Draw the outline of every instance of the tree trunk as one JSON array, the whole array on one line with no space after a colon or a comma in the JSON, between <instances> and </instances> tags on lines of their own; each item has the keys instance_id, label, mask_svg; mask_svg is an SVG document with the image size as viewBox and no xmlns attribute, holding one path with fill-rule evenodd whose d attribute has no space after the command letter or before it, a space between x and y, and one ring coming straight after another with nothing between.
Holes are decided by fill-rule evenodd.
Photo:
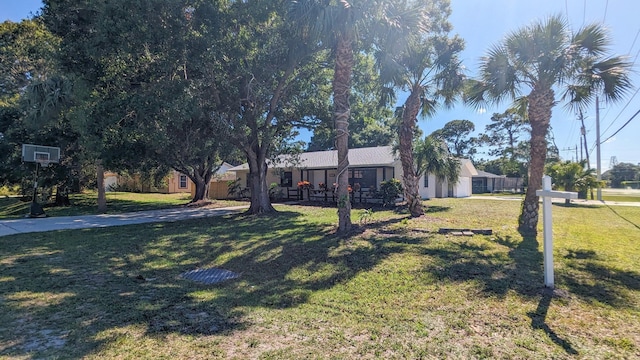
<instances>
[{"instance_id":1,"label":"tree trunk","mask_svg":"<svg viewBox=\"0 0 640 360\"><path fill-rule=\"evenodd\" d=\"M336 49L336 54L333 83L334 123L336 135L336 147L338 154L337 179L337 196L338 216L339 220L338 229L338 234L345 234L350 232L352 227L351 218L351 206L348 189L349 184L348 173L349 162L348 157L348 142L349 134L348 129L350 113L350 107L349 100L351 75L354 62L352 44L352 37L348 34L343 34L339 37Z\"/></svg>"},{"instance_id":2,"label":"tree trunk","mask_svg":"<svg viewBox=\"0 0 640 360\"><path fill-rule=\"evenodd\" d=\"M408 209L412 217L418 217L424 215L424 210L419 193L419 180L416 173L413 155L413 139L416 121L420 106L419 89L413 89L405 103L402 119L402 123L399 130L399 148L401 161L403 169L403 177L404 193L407 203Z\"/></svg>"},{"instance_id":3,"label":"tree trunk","mask_svg":"<svg viewBox=\"0 0 640 360\"><path fill-rule=\"evenodd\" d=\"M69 193L68 195L67 187L65 186L57 186L56 188L56 192L54 206L70 206ZM60 190L63 189L65 190Z\"/></svg>"},{"instance_id":4,"label":"tree trunk","mask_svg":"<svg viewBox=\"0 0 640 360\"><path fill-rule=\"evenodd\" d=\"M104 169L101 160L97 160L97 186L98 196L97 200L98 208L98 212L102 213L106 212L107 208L106 199L106 194L104 184Z\"/></svg>"},{"instance_id":5,"label":"tree trunk","mask_svg":"<svg viewBox=\"0 0 640 360\"><path fill-rule=\"evenodd\" d=\"M191 202L194 203L198 201L207 200L208 198L210 183L212 177L212 173L207 167L204 172L206 173L204 175L194 170L193 177L189 177L194 183L195 189L194 196Z\"/></svg>"},{"instance_id":6,"label":"tree trunk","mask_svg":"<svg viewBox=\"0 0 640 360\"><path fill-rule=\"evenodd\" d=\"M528 185L525 197L523 202L520 216L518 229L521 234L529 236L533 236L537 235L537 227L539 215L539 198L536 194L536 190L541 189L542 183L542 179L547 151L547 145L546 136L550 121L552 108L554 103L554 92L550 89L542 89L534 88L529 97L529 119L531 126L529 173Z\"/></svg>"},{"instance_id":7,"label":"tree trunk","mask_svg":"<svg viewBox=\"0 0 640 360\"><path fill-rule=\"evenodd\" d=\"M269 199L269 188L267 185L267 169L266 154L262 154L261 149L254 149L251 152L247 153L247 160L249 160L249 189L251 193L251 204L247 212L254 215L271 213L276 211L271 204L271 199Z\"/></svg>"},{"instance_id":8,"label":"tree trunk","mask_svg":"<svg viewBox=\"0 0 640 360\"><path fill-rule=\"evenodd\" d=\"M207 191L208 186L204 178L197 176L194 182L195 189L194 196L191 201L193 203L204 200L207 198L208 189Z\"/></svg>"},{"instance_id":9,"label":"tree trunk","mask_svg":"<svg viewBox=\"0 0 640 360\"><path fill-rule=\"evenodd\" d=\"M259 161L259 157L253 157L249 162L249 169L250 167L249 178L250 198L251 204L248 213L256 215L261 214L275 212L275 210L270 201L267 183L267 173L268 169L265 160Z\"/></svg>"}]
</instances>

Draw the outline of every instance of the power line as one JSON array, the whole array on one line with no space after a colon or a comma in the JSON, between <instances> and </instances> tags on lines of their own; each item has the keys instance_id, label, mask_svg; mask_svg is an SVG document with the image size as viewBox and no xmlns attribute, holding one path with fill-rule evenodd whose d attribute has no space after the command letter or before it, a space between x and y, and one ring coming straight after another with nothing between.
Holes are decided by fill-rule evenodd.
<instances>
[{"instance_id":1,"label":"power line","mask_svg":"<svg viewBox=\"0 0 640 360\"><path fill-rule=\"evenodd\" d=\"M612 135L610 136L605 140L600 143L601 144L605 143L607 141L613 137L617 134L633 120L640 112L640 110L638 110L629 120Z\"/></svg>"},{"instance_id":2,"label":"power line","mask_svg":"<svg viewBox=\"0 0 640 360\"><path fill-rule=\"evenodd\" d=\"M640 89L640 88L638 88L627 102L626 104L610 124L603 132L604 134L610 128L621 115L622 113L627 107L635 97ZM631 51L635 45L637 39L640 34L640 28L639 28L634 38L633 42L629 51L630 54L632 52ZM632 69L635 64L639 55L640 55L640 48L636 53L636 54L633 61L630 66ZM605 117L608 115L609 111L608 109Z\"/></svg>"},{"instance_id":3,"label":"power line","mask_svg":"<svg viewBox=\"0 0 640 360\"><path fill-rule=\"evenodd\" d=\"M603 134L607 132L607 130L609 130L621 115L624 111L630 104L633 99L638 93L640 91L640 87L639 87L632 96L626 104L620 111L618 114L606 129L602 132Z\"/></svg>"},{"instance_id":4,"label":"power line","mask_svg":"<svg viewBox=\"0 0 640 360\"><path fill-rule=\"evenodd\" d=\"M603 21L602 22L604 23L606 18L608 7L608 5L609 1L607 0L605 5L605 9L603 17Z\"/></svg>"},{"instance_id":5,"label":"power line","mask_svg":"<svg viewBox=\"0 0 640 360\"><path fill-rule=\"evenodd\" d=\"M630 54L635 44L637 39L640 34L640 30L639 28L635 36L631 46L628 52Z\"/></svg>"}]
</instances>

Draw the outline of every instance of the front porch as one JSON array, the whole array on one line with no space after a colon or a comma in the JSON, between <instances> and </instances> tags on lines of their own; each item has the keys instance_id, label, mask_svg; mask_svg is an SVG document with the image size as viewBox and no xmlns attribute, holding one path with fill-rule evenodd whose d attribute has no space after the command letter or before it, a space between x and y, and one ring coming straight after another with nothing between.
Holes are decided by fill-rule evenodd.
<instances>
[{"instance_id":1,"label":"front porch","mask_svg":"<svg viewBox=\"0 0 640 360\"><path fill-rule=\"evenodd\" d=\"M335 203L337 199L335 191L337 170L334 168L330 169L286 169L281 171L280 176L280 187L288 200L296 200L319 201ZM395 178L395 168L391 166L383 166L379 167L353 167L348 169L349 173L349 182L351 202L366 203L381 203L382 201L378 194L381 182Z\"/></svg>"},{"instance_id":2,"label":"front porch","mask_svg":"<svg viewBox=\"0 0 640 360\"><path fill-rule=\"evenodd\" d=\"M288 188L286 191L286 199L289 201L306 201L317 202L336 203L337 197L335 190L331 189L312 189L309 187L305 188ZM383 204L383 197L378 193L377 189L371 188L354 190L352 186L349 194L351 203L360 203Z\"/></svg>"}]
</instances>

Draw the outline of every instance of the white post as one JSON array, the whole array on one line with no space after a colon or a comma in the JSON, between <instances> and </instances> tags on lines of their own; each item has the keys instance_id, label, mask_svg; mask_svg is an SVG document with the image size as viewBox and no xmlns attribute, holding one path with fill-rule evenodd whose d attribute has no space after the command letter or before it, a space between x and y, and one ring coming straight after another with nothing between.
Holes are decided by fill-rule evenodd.
<instances>
[{"instance_id":1,"label":"white post","mask_svg":"<svg viewBox=\"0 0 640 360\"><path fill-rule=\"evenodd\" d=\"M597 154L596 152L597 158L597 167L596 174L598 183L602 180L601 173L601 153L600 132L600 128L599 105L599 100L597 96L596 97L596 142ZM597 200L602 202L602 189L600 185L598 185L597 190Z\"/></svg>"},{"instance_id":2,"label":"white post","mask_svg":"<svg viewBox=\"0 0 640 360\"><path fill-rule=\"evenodd\" d=\"M553 250L553 240L552 217L552 198L549 196L543 196L543 217L544 239L543 247L544 261L544 277L545 287L554 288ZM551 177L545 175L543 178L543 190L548 191L552 191L551 182Z\"/></svg>"},{"instance_id":3,"label":"white post","mask_svg":"<svg viewBox=\"0 0 640 360\"><path fill-rule=\"evenodd\" d=\"M556 198L573 199L577 198L577 192L572 192L552 191L551 181L551 177L545 175L543 178L543 190L536 190L536 195L543 198L543 216L544 238L543 248L544 262L544 277L545 287L554 288L553 252L553 240L552 211L552 198Z\"/></svg>"}]
</instances>

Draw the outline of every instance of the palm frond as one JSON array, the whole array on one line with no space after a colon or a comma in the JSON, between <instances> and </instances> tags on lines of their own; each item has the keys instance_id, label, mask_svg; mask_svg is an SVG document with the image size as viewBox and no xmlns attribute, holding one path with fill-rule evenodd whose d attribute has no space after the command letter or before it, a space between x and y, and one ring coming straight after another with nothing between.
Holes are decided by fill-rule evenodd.
<instances>
[{"instance_id":1,"label":"palm frond","mask_svg":"<svg viewBox=\"0 0 640 360\"><path fill-rule=\"evenodd\" d=\"M598 24L589 24L575 33L571 42L572 46L592 56L601 56L605 54L610 43L609 36L605 28Z\"/></svg>"},{"instance_id":2,"label":"palm frond","mask_svg":"<svg viewBox=\"0 0 640 360\"><path fill-rule=\"evenodd\" d=\"M631 68L631 64L627 62L625 57L621 57L611 57L595 64L594 67L596 75L600 81L603 94L608 101L619 101L631 90L633 86L631 82L629 69Z\"/></svg>"},{"instance_id":3,"label":"palm frond","mask_svg":"<svg viewBox=\"0 0 640 360\"><path fill-rule=\"evenodd\" d=\"M475 79L469 79L465 81L463 93L463 100L466 104L471 106L477 109L487 105L493 101L487 98L487 89L488 85L483 82Z\"/></svg>"},{"instance_id":4,"label":"palm frond","mask_svg":"<svg viewBox=\"0 0 640 360\"><path fill-rule=\"evenodd\" d=\"M497 103L501 102L506 98L513 98L514 93L518 91L518 86L521 81L517 69L511 61L511 57L507 48L499 45L490 49L486 57L483 58L481 68L482 80L486 85L486 91L491 99Z\"/></svg>"}]
</instances>

